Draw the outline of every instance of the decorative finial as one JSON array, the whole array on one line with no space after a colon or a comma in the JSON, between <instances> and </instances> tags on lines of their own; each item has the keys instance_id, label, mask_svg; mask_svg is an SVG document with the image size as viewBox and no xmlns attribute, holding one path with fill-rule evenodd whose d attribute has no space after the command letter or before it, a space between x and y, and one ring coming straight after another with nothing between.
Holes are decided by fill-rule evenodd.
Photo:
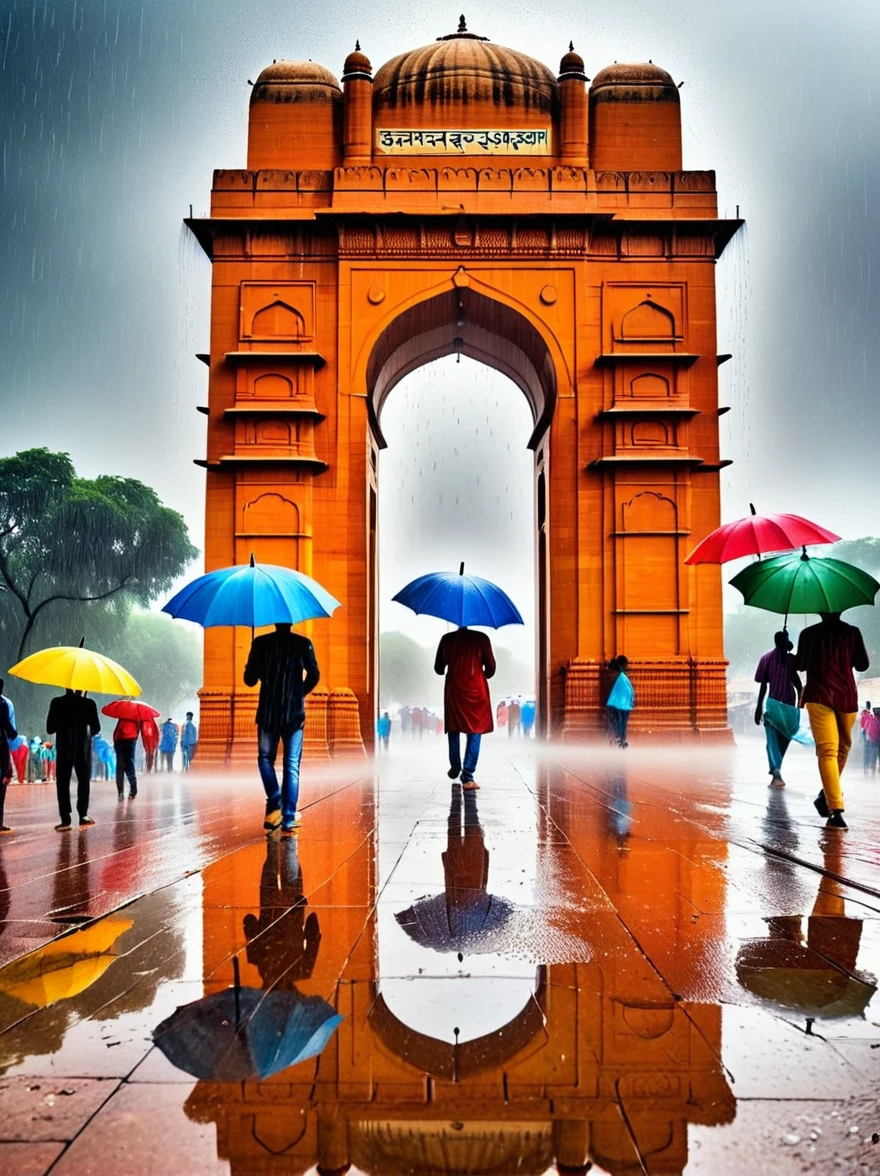
<instances>
[{"instance_id":1,"label":"decorative finial","mask_svg":"<svg viewBox=\"0 0 880 1176\"><path fill-rule=\"evenodd\" d=\"M356 39L355 46L355 52L360 52L361 50L359 39Z\"/></svg>"},{"instance_id":2,"label":"decorative finial","mask_svg":"<svg viewBox=\"0 0 880 1176\"><path fill-rule=\"evenodd\" d=\"M569 47L569 52L574 52L574 49L573 40L570 40Z\"/></svg>"},{"instance_id":3,"label":"decorative finial","mask_svg":"<svg viewBox=\"0 0 880 1176\"><path fill-rule=\"evenodd\" d=\"M468 32L467 28L465 14L460 15L458 30L457 31L459 34Z\"/></svg>"}]
</instances>

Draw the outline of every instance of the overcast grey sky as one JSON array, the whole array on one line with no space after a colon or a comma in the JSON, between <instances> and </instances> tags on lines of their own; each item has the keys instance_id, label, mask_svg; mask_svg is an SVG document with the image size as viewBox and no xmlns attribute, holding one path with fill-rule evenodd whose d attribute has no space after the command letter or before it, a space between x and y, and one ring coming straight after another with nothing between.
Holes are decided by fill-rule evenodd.
<instances>
[{"instance_id":1,"label":"overcast grey sky","mask_svg":"<svg viewBox=\"0 0 880 1176\"><path fill-rule=\"evenodd\" d=\"M206 369L191 356L207 348L209 267L180 224L189 209L208 211L212 168L244 166L248 83L274 57L312 57L338 73L357 36L376 67L391 56L454 29L460 8L376 0L360 10L339 0L296 4L288 0L0 0L0 93L2 266L0 332L3 452L39 444L70 451L81 473L127 473L153 484L167 503L184 512L196 543L202 540L203 473L190 462L204 453L204 420L194 408L206 398ZM717 169L722 214L740 207L749 224L720 267L719 349L735 356L722 369L724 452L737 463L723 475L725 516L744 514L750 498L763 510L797 509L848 535L877 532L876 475L879 435L875 385L880 357L877 282L880 95L876 67L880 12L878 0L724 0L611 0L543 5L494 0L467 8L468 27L540 58L554 69L572 37L591 74L612 61L653 59L682 81L685 167ZM454 441L436 429L424 452L428 463ZM413 398L435 378L425 371L395 395Z\"/></svg>"}]
</instances>

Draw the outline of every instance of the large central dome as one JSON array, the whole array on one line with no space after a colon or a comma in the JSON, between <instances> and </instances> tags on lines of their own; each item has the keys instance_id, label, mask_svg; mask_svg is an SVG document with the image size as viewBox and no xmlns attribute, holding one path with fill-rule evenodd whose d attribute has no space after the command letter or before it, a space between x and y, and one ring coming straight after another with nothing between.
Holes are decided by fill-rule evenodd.
<instances>
[{"instance_id":1,"label":"large central dome","mask_svg":"<svg viewBox=\"0 0 880 1176\"><path fill-rule=\"evenodd\" d=\"M462 17L458 31L431 44L399 55L381 67L374 78L374 110L406 108L424 104L485 104L551 113L557 98L557 81L547 66L522 53L492 43L467 31Z\"/></svg>"}]
</instances>

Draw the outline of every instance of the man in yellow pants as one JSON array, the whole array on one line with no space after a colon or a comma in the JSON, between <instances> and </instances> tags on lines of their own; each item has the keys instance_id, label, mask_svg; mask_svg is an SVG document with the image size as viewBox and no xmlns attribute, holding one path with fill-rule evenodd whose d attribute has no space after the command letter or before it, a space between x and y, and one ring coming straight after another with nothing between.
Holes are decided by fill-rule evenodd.
<instances>
[{"instance_id":1,"label":"man in yellow pants","mask_svg":"<svg viewBox=\"0 0 880 1176\"><path fill-rule=\"evenodd\" d=\"M827 827L847 829L843 814L845 808L840 779L851 747L851 735L858 708L857 691L853 671L865 671L870 664L860 629L842 621L838 613L820 613L821 623L801 630L796 657L796 669L806 673L807 683L801 698L808 712L818 758L822 789L814 802L817 811L827 818Z\"/></svg>"}]
</instances>

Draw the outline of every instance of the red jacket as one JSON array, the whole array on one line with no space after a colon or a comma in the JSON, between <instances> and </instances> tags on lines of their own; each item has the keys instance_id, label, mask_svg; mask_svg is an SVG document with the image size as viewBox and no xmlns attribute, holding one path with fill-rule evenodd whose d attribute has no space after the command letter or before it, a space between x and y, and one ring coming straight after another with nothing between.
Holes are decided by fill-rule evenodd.
<instances>
[{"instance_id":1,"label":"red jacket","mask_svg":"<svg viewBox=\"0 0 880 1176\"><path fill-rule=\"evenodd\" d=\"M118 721L112 737L114 742L122 740L137 739L142 725L136 720L123 718Z\"/></svg>"}]
</instances>

